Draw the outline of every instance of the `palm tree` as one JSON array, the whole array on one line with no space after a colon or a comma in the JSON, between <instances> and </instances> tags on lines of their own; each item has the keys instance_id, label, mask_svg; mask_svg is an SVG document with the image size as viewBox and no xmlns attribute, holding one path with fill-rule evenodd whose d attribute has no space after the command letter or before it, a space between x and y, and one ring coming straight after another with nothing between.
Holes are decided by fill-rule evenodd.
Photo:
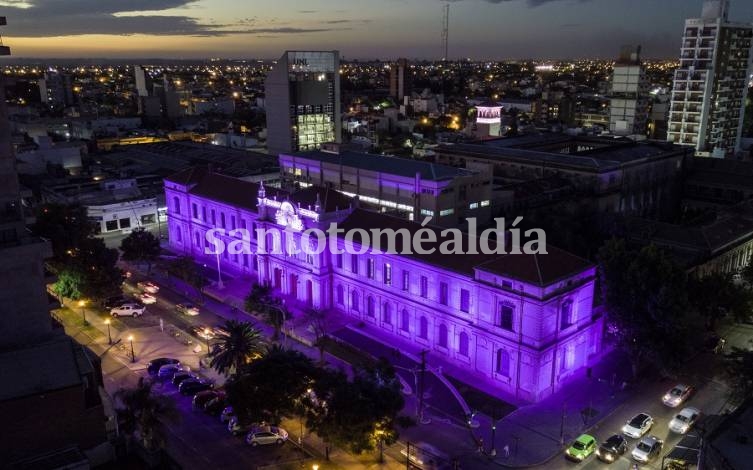
<instances>
[{"instance_id":1,"label":"palm tree","mask_svg":"<svg viewBox=\"0 0 753 470\"><path fill-rule=\"evenodd\" d=\"M210 366L220 373L237 372L241 366L247 363L255 357L259 356L266 350L264 341L261 332L250 323L233 320L228 320L223 326L224 331L220 331L216 342L212 345Z\"/></svg>"},{"instance_id":2,"label":"palm tree","mask_svg":"<svg viewBox=\"0 0 753 470\"><path fill-rule=\"evenodd\" d=\"M119 389L114 395L116 402L122 406L116 409L124 422L121 427L125 432L133 435L137 433L144 448L148 450L163 449L166 441L166 429L165 422L172 423L179 421L180 414L173 400L166 396L158 394L152 392L153 382L141 377L136 387Z\"/></svg>"}]
</instances>

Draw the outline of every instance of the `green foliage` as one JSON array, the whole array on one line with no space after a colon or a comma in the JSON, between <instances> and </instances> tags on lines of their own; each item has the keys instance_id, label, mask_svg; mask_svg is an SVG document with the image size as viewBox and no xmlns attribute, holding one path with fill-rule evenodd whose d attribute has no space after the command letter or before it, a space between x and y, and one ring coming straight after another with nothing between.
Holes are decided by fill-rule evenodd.
<instances>
[{"instance_id":1,"label":"green foliage","mask_svg":"<svg viewBox=\"0 0 753 470\"><path fill-rule=\"evenodd\" d=\"M36 216L36 222L31 228L32 232L41 237L48 239L52 243L54 260L58 264L66 259L68 251L78 248L81 243L94 235L94 226L90 221L85 207L78 205L47 204L40 209Z\"/></svg>"},{"instance_id":2,"label":"green foliage","mask_svg":"<svg viewBox=\"0 0 753 470\"><path fill-rule=\"evenodd\" d=\"M692 339L699 336L690 333L698 328L698 316L692 308L688 298L688 282L686 274L662 251L654 246L648 246L636 251L628 250L623 240L610 240L599 252L602 298L607 308L609 321L615 334L617 346L623 349L631 357L634 375L648 366L665 374L671 374L677 370L694 346Z\"/></svg>"},{"instance_id":3,"label":"green foliage","mask_svg":"<svg viewBox=\"0 0 753 470\"><path fill-rule=\"evenodd\" d=\"M137 228L130 233L121 243L121 249L123 253L123 259L129 261L147 262L148 267L147 271L150 272L152 263L157 260L160 254L161 250L159 239L150 232L142 228Z\"/></svg>"},{"instance_id":4,"label":"green foliage","mask_svg":"<svg viewBox=\"0 0 753 470\"><path fill-rule=\"evenodd\" d=\"M740 321L749 315L753 295L748 289L734 283L731 275L722 273L713 273L699 279L691 278L689 282L689 293L692 304L705 320L707 329L714 329L717 319L726 314L731 315L735 320Z\"/></svg>"},{"instance_id":5,"label":"green foliage","mask_svg":"<svg viewBox=\"0 0 753 470\"><path fill-rule=\"evenodd\" d=\"M166 263L166 267L168 275L172 275L186 282L201 294L203 289L208 283L206 279L201 273L197 265L191 257L184 256L173 259Z\"/></svg>"},{"instance_id":6,"label":"green foliage","mask_svg":"<svg viewBox=\"0 0 753 470\"><path fill-rule=\"evenodd\" d=\"M114 395L116 401L118 413L122 422L120 429L132 435L138 432L143 446L149 450L164 448L166 441L166 425L178 422L180 418L180 414L171 398L161 394L152 392L153 383L141 377L136 387L119 389Z\"/></svg>"},{"instance_id":7,"label":"green foliage","mask_svg":"<svg viewBox=\"0 0 753 470\"><path fill-rule=\"evenodd\" d=\"M269 324L274 327L274 335L273 340L278 340L284 321L291 316L278 297L273 296L271 287L267 284L255 284L245 300L245 310L249 312L255 312L261 315L265 320Z\"/></svg>"},{"instance_id":8,"label":"green foliage","mask_svg":"<svg viewBox=\"0 0 753 470\"><path fill-rule=\"evenodd\" d=\"M221 331L212 347L210 366L222 374L238 371L242 366L263 353L265 344L261 332L250 323L233 320L227 320L223 326L224 331Z\"/></svg>"},{"instance_id":9,"label":"green foliage","mask_svg":"<svg viewBox=\"0 0 753 470\"><path fill-rule=\"evenodd\" d=\"M63 296L75 299L84 298L99 301L120 293L124 277L122 270L116 266L118 259L118 252L114 249L107 248L102 240L97 238L89 238L78 242L78 247L67 251L65 255L66 259L58 263L57 271L58 279L54 287L55 291Z\"/></svg>"},{"instance_id":10,"label":"green foliage","mask_svg":"<svg viewBox=\"0 0 753 470\"><path fill-rule=\"evenodd\" d=\"M57 280L53 286L53 289L57 295L75 300L81 299L83 297L81 293L80 289L84 282L83 276L78 271L70 270L65 270L59 273Z\"/></svg>"}]
</instances>

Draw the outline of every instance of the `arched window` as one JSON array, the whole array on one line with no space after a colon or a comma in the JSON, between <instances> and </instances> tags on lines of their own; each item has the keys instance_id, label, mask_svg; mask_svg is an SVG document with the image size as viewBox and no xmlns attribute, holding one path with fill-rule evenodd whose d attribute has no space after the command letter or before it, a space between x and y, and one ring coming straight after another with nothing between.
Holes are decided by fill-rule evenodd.
<instances>
[{"instance_id":1,"label":"arched window","mask_svg":"<svg viewBox=\"0 0 753 470\"><path fill-rule=\"evenodd\" d=\"M178 197L176 195L173 199L173 207L175 211L176 214L180 215L181 213L180 201Z\"/></svg>"},{"instance_id":2,"label":"arched window","mask_svg":"<svg viewBox=\"0 0 753 470\"><path fill-rule=\"evenodd\" d=\"M376 316L375 315L375 302L372 296L369 296L367 300L367 314L372 317Z\"/></svg>"},{"instance_id":3,"label":"arched window","mask_svg":"<svg viewBox=\"0 0 753 470\"><path fill-rule=\"evenodd\" d=\"M358 292L354 290L351 295L351 309L357 312L360 311L359 302L359 297Z\"/></svg>"},{"instance_id":4,"label":"arched window","mask_svg":"<svg viewBox=\"0 0 753 470\"><path fill-rule=\"evenodd\" d=\"M463 356L468 357L469 353L469 339L467 333L461 332L458 339L458 350L459 354Z\"/></svg>"},{"instance_id":5,"label":"arched window","mask_svg":"<svg viewBox=\"0 0 753 470\"><path fill-rule=\"evenodd\" d=\"M448 338L448 332L447 327L443 324L439 325L439 330L438 345L444 348L447 348Z\"/></svg>"},{"instance_id":6,"label":"arched window","mask_svg":"<svg viewBox=\"0 0 753 470\"><path fill-rule=\"evenodd\" d=\"M338 285L336 291L337 304L342 305L344 304L344 289L342 285Z\"/></svg>"},{"instance_id":7,"label":"arched window","mask_svg":"<svg viewBox=\"0 0 753 470\"><path fill-rule=\"evenodd\" d=\"M428 339L428 321L425 316L420 317L419 326L419 336L423 339Z\"/></svg>"},{"instance_id":8,"label":"arched window","mask_svg":"<svg viewBox=\"0 0 753 470\"><path fill-rule=\"evenodd\" d=\"M390 306L388 302L383 303L382 316L382 320L384 324L390 325L392 324L391 311L391 310Z\"/></svg>"},{"instance_id":9,"label":"arched window","mask_svg":"<svg viewBox=\"0 0 753 470\"><path fill-rule=\"evenodd\" d=\"M410 331L410 317L409 313L407 309L403 309L401 313L401 330L408 332Z\"/></svg>"},{"instance_id":10,"label":"arched window","mask_svg":"<svg viewBox=\"0 0 753 470\"><path fill-rule=\"evenodd\" d=\"M509 354L506 350L502 349L498 349L496 357L496 372L501 375L505 377L510 377L510 359Z\"/></svg>"},{"instance_id":11,"label":"arched window","mask_svg":"<svg viewBox=\"0 0 753 470\"><path fill-rule=\"evenodd\" d=\"M565 329L573 324L573 316L572 301L568 300L561 305L560 314L560 329Z\"/></svg>"}]
</instances>

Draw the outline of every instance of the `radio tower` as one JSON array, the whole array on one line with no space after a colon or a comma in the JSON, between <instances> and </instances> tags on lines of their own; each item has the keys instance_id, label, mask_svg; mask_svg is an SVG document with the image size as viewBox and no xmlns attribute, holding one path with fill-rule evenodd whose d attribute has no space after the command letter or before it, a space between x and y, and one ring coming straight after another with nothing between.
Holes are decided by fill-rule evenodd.
<instances>
[{"instance_id":1,"label":"radio tower","mask_svg":"<svg viewBox=\"0 0 753 470\"><path fill-rule=\"evenodd\" d=\"M444 52L443 61L448 61L448 51L449 29L449 13L450 7L449 2L443 6L443 19L442 40Z\"/></svg>"}]
</instances>

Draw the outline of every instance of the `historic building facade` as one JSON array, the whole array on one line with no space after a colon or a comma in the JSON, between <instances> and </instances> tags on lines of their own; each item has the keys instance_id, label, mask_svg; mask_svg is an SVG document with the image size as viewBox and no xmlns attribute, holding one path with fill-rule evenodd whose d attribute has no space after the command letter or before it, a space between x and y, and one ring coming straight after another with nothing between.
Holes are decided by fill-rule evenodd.
<instances>
[{"instance_id":1,"label":"historic building facade","mask_svg":"<svg viewBox=\"0 0 753 470\"><path fill-rule=\"evenodd\" d=\"M332 221L344 230L402 230L415 234L420 224L354 207L349 198L333 190L310 187L292 194L269 190L260 185L215 174L203 169L186 170L165 180L171 249L205 262L220 262L223 270L250 276L255 282L268 283L292 305L322 309L348 315L429 349L444 361L469 371L464 380L486 380L502 394L536 402L558 389L562 381L586 365L602 351L603 319L592 312L595 269L589 262L550 246L547 254L530 255L438 254L374 254L361 244L362 239L328 238L321 254L290 254L301 249L303 230L314 228L326 229ZM227 245L242 246L245 253L206 254L206 249L214 249L205 234L212 229L245 229L254 232L245 240L230 234L218 237ZM403 251L399 242L396 251Z\"/></svg>"}]
</instances>

